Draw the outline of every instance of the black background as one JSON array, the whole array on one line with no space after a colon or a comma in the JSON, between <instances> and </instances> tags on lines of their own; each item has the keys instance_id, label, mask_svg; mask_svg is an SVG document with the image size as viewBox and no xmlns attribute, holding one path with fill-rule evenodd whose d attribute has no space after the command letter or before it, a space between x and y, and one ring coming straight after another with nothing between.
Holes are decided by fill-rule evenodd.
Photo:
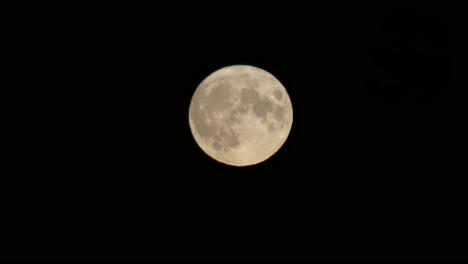
<instances>
[{"instance_id":1,"label":"black background","mask_svg":"<svg viewBox=\"0 0 468 264\"><path fill-rule=\"evenodd\" d=\"M390 259L466 259L466 166L466 39L466 19L461 6L426 2L417 5L334 3L239 2L225 3L172 3L94 2L50 2L23 4L28 21L18 21L24 29L19 47L22 65L33 72L22 78L31 88L21 90L21 101L26 107L16 109L22 116L19 135L22 143L15 154L19 159L7 208L13 234L6 255L14 258L123 259ZM216 69L233 64L248 64L267 70L278 78L286 88L293 104L294 122L288 140L274 156L259 165L240 168L224 166L205 155L193 140L188 123L188 109L192 95L199 83Z\"/></svg>"}]
</instances>

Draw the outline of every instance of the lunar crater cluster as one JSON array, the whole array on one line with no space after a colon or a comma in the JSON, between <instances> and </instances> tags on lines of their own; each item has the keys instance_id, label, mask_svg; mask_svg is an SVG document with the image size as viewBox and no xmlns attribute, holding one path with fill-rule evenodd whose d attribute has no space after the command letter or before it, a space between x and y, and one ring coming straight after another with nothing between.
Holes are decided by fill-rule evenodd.
<instances>
[{"instance_id":1,"label":"lunar crater cluster","mask_svg":"<svg viewBox=\"0 0 468 264\"><path fill-rule=\"evenodd\" d=\"M263 161L275 153L284 144L292 125L292 106L288 95L284 87L274 76L263 70L252 66L242 65L236 65L223 68L211 74L199 85L192 98L189 113L190 126L195 140L205 153L223 163L236 166L252 165Z\"/></svg>"}]
</instances>

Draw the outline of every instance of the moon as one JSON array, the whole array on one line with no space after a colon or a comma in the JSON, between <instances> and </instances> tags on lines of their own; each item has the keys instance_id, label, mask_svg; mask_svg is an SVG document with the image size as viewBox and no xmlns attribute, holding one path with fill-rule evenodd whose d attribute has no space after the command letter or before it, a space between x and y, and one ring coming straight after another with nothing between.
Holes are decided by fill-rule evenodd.
<instances>
[{"instance_id":1,"label":"moon","mask_svg":"<svg viewBox=\"0 0 468 264\"><path fill-rule=\"evenodd\" d=\"M234 65L222 68L212 73L201 82L195 91L191 100L189 111L189 124L194 138L199 147L208 155L219 162L229 165L241 167L257 164L266 160L276 153L286 141L292 127L293 115L291 100L285 88L278 79L268 72L257 67L246 65Z\"/></svg>"}]
</instances>

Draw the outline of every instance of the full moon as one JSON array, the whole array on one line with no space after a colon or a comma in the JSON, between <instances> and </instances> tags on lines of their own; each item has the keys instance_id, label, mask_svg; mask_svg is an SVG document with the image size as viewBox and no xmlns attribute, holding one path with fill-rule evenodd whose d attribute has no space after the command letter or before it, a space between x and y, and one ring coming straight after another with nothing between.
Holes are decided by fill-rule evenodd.
<instances>
[{"instance_id":1,"label":"full moon","mask_svg":"<svg viewBox=\"0 0 468 264\"><path fill-rule=\"evenodd\" d=\"M288 93L280 81L267 71L256 67L245 65L235 65L222 68L212 73L199 84L191 100L189 111L189 123L195 141L204 152L217 161L232 166L247 166L261 163L276 153L285 142L291 130L293 119L292 105Z\"/></svg>"}]
</instances>

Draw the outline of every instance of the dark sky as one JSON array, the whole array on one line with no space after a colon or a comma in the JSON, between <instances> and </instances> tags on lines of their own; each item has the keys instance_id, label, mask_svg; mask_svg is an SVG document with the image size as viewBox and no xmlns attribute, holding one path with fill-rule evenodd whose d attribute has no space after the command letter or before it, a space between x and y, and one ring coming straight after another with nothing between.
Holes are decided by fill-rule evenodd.
<instances>
[{"instance_id":1,"label":"dark sky","mask_svg":"<svg viewBox=\"0 0 468 264\"><path fill-rule=\"evenodd\" d=\"M12 208L23 208L17 224L21 232L10 245L15 249L26 247L32 250L18 250L17 257L113 258L148 259L172 258L193 259L322 259L417 258L466 259L462 238L466 236L466 219L463 214L467 199L464 182L466 177L466 150L467 24L461 6L425 3L421 5L305 3L301 4L253 2L225 4L174 3L170 5L111 1L95 4L51 2L24 6L35 20L24 24L28 41L21 45L37 76L38 88L26 95L36 110L27 113L26 125L34 128L34 134L25 133L34 162L19 167L38 175L19 184L22 195ZM214 70L233 64L248 64L264 69L276 76L286 88L293 104L294 123L288 140L272 158L256 166L241 168L226 166L211 159L199 149L192 137L188 122L188 110L191 97L199 83Z\"/></svg>"}]
</instances>

